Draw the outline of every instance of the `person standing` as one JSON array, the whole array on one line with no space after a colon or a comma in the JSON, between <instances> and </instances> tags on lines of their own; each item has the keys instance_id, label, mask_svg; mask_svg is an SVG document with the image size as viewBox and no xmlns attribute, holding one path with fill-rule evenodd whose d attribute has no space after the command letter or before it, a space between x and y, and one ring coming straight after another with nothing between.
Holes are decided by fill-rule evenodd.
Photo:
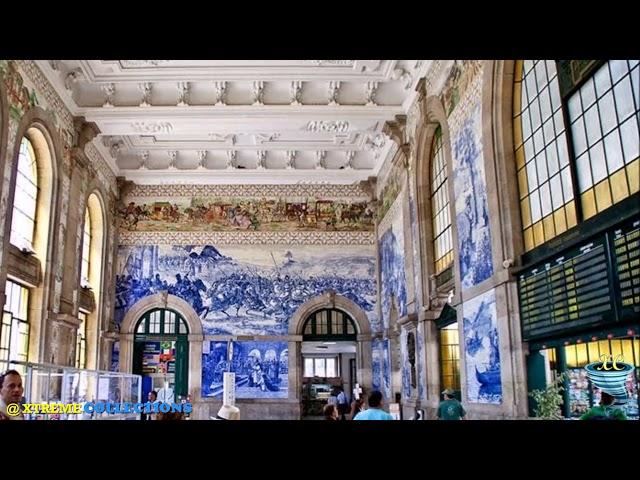
<instances>
[{"instance_id":1,"label":"person standing","mask_svg":"<svg viewBox=\"0 0 640 480\"><path fill-rule=\"evenodd\" d=\"M11 415L7 413L7 406L11 404L19 404L22 402L24 389L23 388L21 374L15 370L9 370L0 376L0 420L24 420L24 415L21 410L17 415Z\"/></svg>"},{"instance_id":2,"label":"person standing","mask_svg":"<svg viewBox=\"0 0 640 480\"><path fill-rule=\"evenodd\" d=\"M615 399L614 397L606 392L602 391L601 394L600 404L593 407L579 418L582 420L627 420L626 414L620 409L613 406Z\"/></svg>"},{"instance_id":3,"label":"person standing","mask_svg":"<svg viewBox=\"0 0 640 480\"><path fill-rule=\"evenodd\" d=\"M357 420L394 420L393 416L383 410L382 411L383 401L382 393L379 391L372 391L368 399L368 403L370 408L359 413L352 419Z\"/></svg>"},{"instance_id":4,"label":"person standing","mask_svg":"<svg viewBox=\"0 0 640 480\"><path fill-rule=\"evenodd\" d=\"M454 396L453 390L449 389L445 389L442 393L444 400L440 404L437 411L437 416L439 420L462 420L466 416L466 412L462 405Z\"/></svg>"},{"instance_id":5,"label":"person standing","mask_svg":"<svg viewBox=\"0 0 640 480\"><path fill-rule=\"evenodd\" d=\"M337 410L341 421L342 420L346 420L346 415L350 410L350 406L345 392L344 391L343 387L338 387L339 391L337 398Z\"/></svg>"}]
</instances>

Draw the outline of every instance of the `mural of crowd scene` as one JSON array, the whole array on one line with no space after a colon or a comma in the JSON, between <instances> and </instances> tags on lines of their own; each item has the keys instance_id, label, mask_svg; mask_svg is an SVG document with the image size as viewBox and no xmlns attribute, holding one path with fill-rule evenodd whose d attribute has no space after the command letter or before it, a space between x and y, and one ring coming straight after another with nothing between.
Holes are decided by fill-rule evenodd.
<instances>
[{"instance_id":1,"label":"mural of crowd scene","mask_svg":"<svg viewBox=\"0 0 640 480\"><path fill-rule=\"evenodd\" d=\"M253 341L239 342L219 342L212 341L203 343L202 382L202 397L222 397L223 391L223 378L225 372L235 372L236 388L236 398L288 398L288 351L286 342ZM232 352L229 356L229 349L230 343Z\"/></svg>"},{"instance_id":2,"label":"mural of crowd scene","mask_svg":"<svg viewBox=\"0 0 640 480\"><path fill-rule=\"evenodd\" d=\"M501 369L499 349L499 340L496 319L495 290L491 290L463 304L465 357L467 390L467 397L470 402L498 404L502 402Z\"/></svg>"},{"instance_id":3,"label":"mural of crowd scene","mask_svg":"<svg viewBox=\"0 0 640 480\"><path fill-rule=\"evenodd\" d=\"M462 288L466 289L476 285L490 277L493 273L491 246L491 236L488 211L484 163L482 153L480 104L474 107L473 116L464 122L454 142L454 165L455 177L454 181L456 217L458 232L458 239L460 270Z\"/></svg>"},{"instance_id":4,"label":"mural of crowd scene","mask_svg":"<svg viewBox=\"0 0 640 480\"><path fill-rule=\"evenodd\" d=\"M372 342L372 389L375 390L382 391L382 380L383 358L383 341L379 339L373 339Z\"/></svg>"},{"instance_id":5,"label":"mural of crowd scene","mask_svg":"<svg viewBox=\"0 0 640 480\"><path fill-rule=\"evenodd\" d=\"M395 225L383 234L379 242L381 282L381 299L383 323L385 328L388 328L392 309L394 308L398 318L407 315L407 297L403 250L404 246L403 235L402 229Z\"/></svg>"},{"instance_id":6,"label":"mural of crowd scene","mask_svg":"<svg viewBox=\"0 0 640 480\"><path fill-rule=\"evenodd\" d=\"M389 339L384 339L382 345L383 362L382 369L382 385L383 389L382 391L384 398L388 404L392 401L391 382L391 369L390 348Z\"/></svg>"},{"instance_id":7,"label":"mural of crowd scene","mask_svg":"<svg viewBox=\"0 0 640 480\"><path fill-rule=\"evenodd\" d=\"M372 247L347 247L309 246L286 249L282 247L226 247L221 251L213 246L119 246L116 285L116 324L120 325L128 309L139 300L149 295L165 291L186 300L200 317L206 335L281 335L287 333L289 318L301 304L330 290L353 301L366 313L373 328L378 328L376 313L375 259Z\"/></svg>"},{"instance_id":8,"label":"mural of crowd scene","mask_svg":"<svg viewBox=\"0 0 640 480\"><path fill-rule=\"evenodd\" d=\"M132 200L118 212L120 228L133 231L373 231L375 209L369 202L360 200L300 198L228 198L208 197L187 199L181 198L157 198Z\"/></svg>"}]
</instances>

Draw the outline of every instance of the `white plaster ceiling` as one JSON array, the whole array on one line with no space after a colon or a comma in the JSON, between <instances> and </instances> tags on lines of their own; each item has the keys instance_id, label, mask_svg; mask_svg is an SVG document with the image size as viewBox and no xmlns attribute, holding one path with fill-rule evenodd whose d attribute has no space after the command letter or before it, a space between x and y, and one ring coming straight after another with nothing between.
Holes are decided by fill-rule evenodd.
<instances>
[{"instance_id":1,"label":"white plaster ceiling","mask_svg":"<svg viewBox=\"0 0 640 480\"><path fill-rule=\"evenodd\" d=\"M73 114L97 124L101 132L95 142L116 173L142 184L165 183L353 183L376 175L385 158L396 146L382 131L384 123L407 111L416 94L414 87L430 66L431 61L415 60L44 60L36 62Z\"/></svg>"},{"instance_id":2,"label":"white plaster ceiling","mask_svg":"<svg viewBox=\"0 0 640 480\"><path fill-rule=\"evenodd\" d=\"M319 355L345 353L356 353L356 342L344 341L331 342L311 341L306 341L302 343L302 354L311 355Z\"/></svg>"}]
</instances>

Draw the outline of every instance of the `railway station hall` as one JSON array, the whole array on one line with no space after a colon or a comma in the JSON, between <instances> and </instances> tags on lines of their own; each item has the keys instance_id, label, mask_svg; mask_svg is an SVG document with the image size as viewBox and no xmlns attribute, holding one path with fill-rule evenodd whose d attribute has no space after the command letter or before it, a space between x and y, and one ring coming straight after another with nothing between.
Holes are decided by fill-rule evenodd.
<instances>
[{"instance_id":1,"label":"railway station hall","mask_svg":"<svg viewBox=\"0 0 640 480\"><path fill-rule=\"evenodd\" d=\"M639 415L640 359L640 60L18 60L0 60L0 420L362 420L520 420L546 418L577 420L603 410L637 422Z\"/></svg>"}]
</instances>

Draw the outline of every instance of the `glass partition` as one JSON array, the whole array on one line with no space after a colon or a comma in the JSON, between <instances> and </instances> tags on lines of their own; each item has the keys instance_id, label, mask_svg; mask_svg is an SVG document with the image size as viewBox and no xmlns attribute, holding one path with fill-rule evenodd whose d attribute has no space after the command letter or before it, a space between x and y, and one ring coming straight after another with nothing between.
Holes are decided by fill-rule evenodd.
<instances>
[{"instance_id":1,"label":"glass partition","mask_svg":"<svg viewBox=\"0 0 640 480\"><path fill-rule=\"evenodd\" d=\"M82 404L82 413L33 413L25 414L25 420L60 420L107 419L139 419L141 415L134 412L128 413L91 413L92 409L84 410L85 402L112 402L116 403L129 402L134 403L141 402L141 376L127 373L85 370L48 364L40 364L24 362L8 362L8 368L19 370L23 376L24 395L23 403L53 404Z\"/></svg>"}]
</instances>

